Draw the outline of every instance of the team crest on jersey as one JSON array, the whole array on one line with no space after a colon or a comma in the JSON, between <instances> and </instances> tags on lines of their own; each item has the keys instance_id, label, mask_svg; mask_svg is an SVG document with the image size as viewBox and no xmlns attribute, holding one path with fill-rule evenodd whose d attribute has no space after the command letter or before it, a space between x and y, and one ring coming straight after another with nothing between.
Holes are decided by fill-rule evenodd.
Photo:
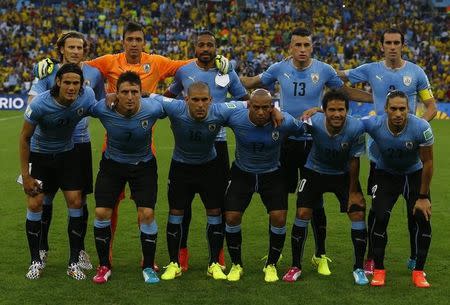
<instances>
[{"instance_id":1,"label":"team crest on jersey","mask_svg":"<svg viewBox=\"0 0 450 305\"><path fill-rule=\"evenodd\" d=\"M143 67L143 69L145 73L149 73L150 71L150 64L146 63L148 64L144 64Z\"/></svg>"},{"instance_id":2,"label":"team crest on jersey","mask_svg":"<svg viewBox=\"0 0 450 305\"><path fill-rule=\"evenodd\" d=\"M279 139L279 131L275 130L272 132L272 138L275 142L276 141Z\"/></svg>"},{"instance_id":3,"label":"team crest on jersey","mask_svg":"<svg viewBox=\"0 0 450 305\"><path fill-rule=\"evenodd\" d=\"M403 76L403 82L405 86L410 86L412 82L412 77L410 76Z\"/></svg>"},{"instance_id":4,"label":"team crest on jersey","mask_svg":"<svg viewBox=\"0 0 450 305\"><path fill-rule=\"evenodd\" d=\"M317 82L318 84L319 78L319 74L317 73L311 73L311 78L312 82L316 84Z\"/></svg>"},{"instance_id":5,"label":"team crest on jersey","mask_svg":"<svg viewBox=\"0 0 450 305\"><path fill-rule=\"evenodd\" d=\"M349 143L348 142L345 142L341 143L341 146L342 150L348 150L349 146Z\"/></svg>"},{"instance_id":6,"label":"team crest on jersey","mask_svg":"<svg viewBox=\"0 0 450 305\"><path fill-rule=\"evenodd\" d=\"M78 110L77 108L77 112L78 116L82 116L84 112L84 109L83 108L79 108Z\"/></svg>"},{"instance_id":7,"label":"team crest on jersey","mask_svg":"<svg viewBox=\"0 0 450 305\"><path fill-rule=\"evenodd\" d=\"M413 142L409 141L408 140L405 144L406 148L409 150L411 150L413 147Z\"/></svg>"},{"instance_id":8,"label":"team crest on jersey","mask_svg":"<svg viewBox=\"0 0 450 305\"><path fill-rule=\"evenodd\" d=\"M208 128L210 132L214 132L216 129L216 124L209 124Z\"/></svg>"},{"instance_id":9,"label":"team crest on jersey","mask_svg":"<svg viewBox=\"0 0 450 305\"><path fill-rule=\"evenodd\" d=\"M85 86L87 86L91 87L91 83L90 80L85 80L84 83Z\"/></svg>"},{"instance_id":10,"label":"team crest on jersey","mask_svg":"<svg viewBox=\"0 0 450 305\"><path fill-rule=\"evenodd\" d=\"M141 120L141 125L143 129L147 129L149 124L148 120L143 120L142 122Z\"/></svg>"}]
</instances>

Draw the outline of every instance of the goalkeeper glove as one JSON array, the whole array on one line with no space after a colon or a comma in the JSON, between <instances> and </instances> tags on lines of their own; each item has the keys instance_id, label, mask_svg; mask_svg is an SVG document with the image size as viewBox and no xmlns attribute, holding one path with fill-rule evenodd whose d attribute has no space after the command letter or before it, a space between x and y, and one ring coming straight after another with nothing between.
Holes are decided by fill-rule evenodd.
<instances>
[{"instance_id":1,"label":"goalkeeper glove","mask_svg":"<svg viewBox=\"0 0 450 305\"><path fill-rule=\"evenodd\" d=\"M215 64L216 68L220 71L218 72L222 74L227 74L230 72L231 68L229 60L224 56L220 55L216 55L215 60Z\"/></svg>"},{"instance_id":2,"label":"goalkeeper glove","mask_svg":"<svg viewBox=\"0 0 450 305\"><path fill-rule=\"evenodd\" d=\"M54 68L55 62L50 58L45 58L34 65L33 70L34 76L38 78L38 79L42 79L46 77L52 73Z\"/></svg>"}]
</instances>

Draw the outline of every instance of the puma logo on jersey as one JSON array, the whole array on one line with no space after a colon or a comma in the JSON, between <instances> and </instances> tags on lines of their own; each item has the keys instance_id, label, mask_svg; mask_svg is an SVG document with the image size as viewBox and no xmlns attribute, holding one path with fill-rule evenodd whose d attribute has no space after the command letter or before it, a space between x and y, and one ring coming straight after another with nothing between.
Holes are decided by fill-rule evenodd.
<instances>
[{"instance_id":1,"label":"puma logo on jersey","mask_svg":"<svg viewBox=\"0 0 450 305\"><path fill-rule=\"evenodd\" d=\"M382 76L376 75L376 78L381 81L382 80Z\"/></svg>"}]
</instances>

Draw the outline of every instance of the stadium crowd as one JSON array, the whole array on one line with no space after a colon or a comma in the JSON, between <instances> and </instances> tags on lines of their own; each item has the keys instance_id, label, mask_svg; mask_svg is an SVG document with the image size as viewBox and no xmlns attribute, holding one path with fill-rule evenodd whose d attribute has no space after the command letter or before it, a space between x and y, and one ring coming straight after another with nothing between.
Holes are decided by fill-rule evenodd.
<instances>
[{"instance_id":1,"label":"stadium crowd","mask_svg":"<svg viewBox=\"0 0 450 305\"><path fill-rule=\"evenodd\" d=\"M263 1L247 0L242 3L238 1L207 1L198 5L196 1L145 1L141 0L127 1L83 1L79 2L55 0L32 4L28 1L17 1L7 0L2 3L0 18L0 92L27 93L33 81L32 69L33 63L49 55L56 59L55 43L59 34L65 30L77 30L87 35L90 45L89 58L120 52L122 48L121 39L125 23L131 19L145 25L147 42L146 51L176 59L193 57L190 37L201 29L212 29L219 39L219 52L229 58L239 75L255 75L261 73L271 64L286 56L290 30L297 26L307 26L314 29L315 57L333 65L336 69L346 69L379 59L381 55L377 36L388 24L396 24L405 32L407 47L403 56L424 68L430 79L436 99L441 102L450 100L450 83L447 21L446 16L427 6L425 1L416 0L410 1L384 0L376 2L360 1L345 5L343 1L321 1L320 5L311 1ZM170 82L169 78L160 90L164 90Z\"/></svg>"}]
</instances>

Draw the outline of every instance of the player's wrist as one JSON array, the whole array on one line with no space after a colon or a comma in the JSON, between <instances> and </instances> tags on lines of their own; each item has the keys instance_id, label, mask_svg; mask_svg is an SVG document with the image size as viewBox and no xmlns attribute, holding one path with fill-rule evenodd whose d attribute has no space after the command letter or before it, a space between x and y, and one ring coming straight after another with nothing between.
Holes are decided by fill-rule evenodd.
<instances>
[{"instance_id":1,"label":"player's wrist","mask_svg":"<svg viewBox=\"0 0 450 305\"><path fill-rule=\"evenodd\" d=\"M430 197L429 194L424 194L420 193L418 197L418 199L428 199L429 201Z\"/></svg>"}]
</instances>

